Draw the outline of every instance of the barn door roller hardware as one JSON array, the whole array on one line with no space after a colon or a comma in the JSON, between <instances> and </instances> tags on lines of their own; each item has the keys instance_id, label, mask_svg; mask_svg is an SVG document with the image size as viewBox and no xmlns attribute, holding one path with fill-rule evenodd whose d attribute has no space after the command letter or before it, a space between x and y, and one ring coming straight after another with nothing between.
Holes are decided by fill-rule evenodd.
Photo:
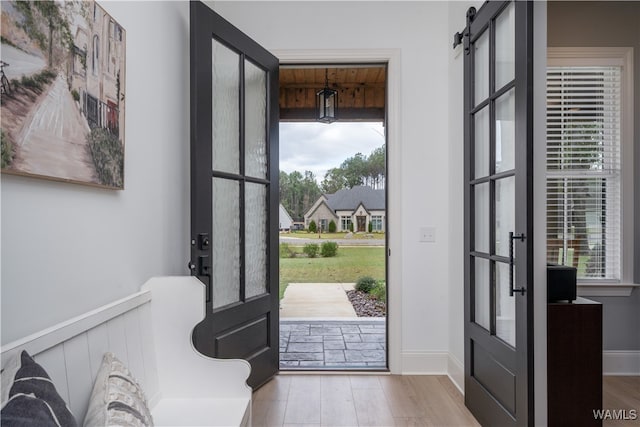
<instances>
[{"instance_id":1,"label":"barn door roller hardware","mask_svg":"<svg viewBox=\"0 0 640 427\"><path fill-rule=\"evenodd\" d=\"M470 7L467 12L466 16L467 22L467 26L460 32L456 32L454 35L453 47L454 49L460 44L464 43L464 49L466 54L469 54L470 48L470 27L471 23L475 17L476 13L476 9L474 7Z\"/></svg>"}]
</instances>

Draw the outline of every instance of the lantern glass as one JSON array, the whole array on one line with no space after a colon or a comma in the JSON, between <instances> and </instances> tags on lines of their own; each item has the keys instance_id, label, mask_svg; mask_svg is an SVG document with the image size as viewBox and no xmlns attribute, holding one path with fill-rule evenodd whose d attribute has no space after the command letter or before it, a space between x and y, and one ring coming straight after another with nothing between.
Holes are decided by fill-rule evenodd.
<instances>
[{"instance_id":1,"label":"lantern glass","mask_svg":"<svg viewBox=\"0 0 640 427\"><path fill-rule=\"evenodd\" d=\"M321 122L329 123L333 122L337 120L336 116L337 108L337 91L331 89L327 87L317 92L317 120Z\"/></svg>"}]
</instances>

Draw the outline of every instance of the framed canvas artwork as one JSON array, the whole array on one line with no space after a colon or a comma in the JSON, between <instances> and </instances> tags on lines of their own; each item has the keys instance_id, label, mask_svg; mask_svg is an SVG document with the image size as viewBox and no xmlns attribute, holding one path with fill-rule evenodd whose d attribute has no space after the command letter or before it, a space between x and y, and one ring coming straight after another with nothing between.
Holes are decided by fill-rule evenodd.
<instances>
[{"instance_id":1,"label":"framed canvas artwork","mask_svg":"<svg viewBox=\"0 0 640 427\"><path fill-rule=\"evenodd\" d=\"M1 7L1 46L0 55L1 101L1 172L118 189L124 189L125 71L126 31L94 1L3 1Z\"/></svg>"}]
</instances>

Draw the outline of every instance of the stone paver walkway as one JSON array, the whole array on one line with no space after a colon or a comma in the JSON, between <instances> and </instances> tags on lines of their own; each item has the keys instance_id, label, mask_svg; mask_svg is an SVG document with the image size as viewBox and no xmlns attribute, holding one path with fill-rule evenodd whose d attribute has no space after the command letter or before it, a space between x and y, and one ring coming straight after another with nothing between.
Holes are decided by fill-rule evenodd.
<instances>
[{"instance_id":1,"label":"stone paver walkway","mask_svg":"<svg viewBox=\"0 0 640 427\"><path fill-rule=\"evenodd\" d=\"M308 319L280 319L280 367L284 369L386 369L386 319L357 318L355 319L316 320Z\"/></svg>"}]
</instances>

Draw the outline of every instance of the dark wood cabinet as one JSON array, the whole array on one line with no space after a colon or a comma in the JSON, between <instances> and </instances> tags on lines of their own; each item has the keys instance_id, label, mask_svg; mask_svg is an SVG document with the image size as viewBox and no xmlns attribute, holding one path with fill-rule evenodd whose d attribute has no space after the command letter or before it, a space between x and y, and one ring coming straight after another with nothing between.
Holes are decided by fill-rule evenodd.
<instances>
[{"instance_id":1,"label":"dark wood cabinet","mask_svg":"<svg viewBox=\"0 0 640 427\"><path fill-rule=\"evenodd\" d=\"M595 418L594 411L602 408L602 307L600 303L579 297L572 303L548 303L547 341L548 405L548 427L561 426L602 426L602 421Z\"/></svg>"}]
</instances>

